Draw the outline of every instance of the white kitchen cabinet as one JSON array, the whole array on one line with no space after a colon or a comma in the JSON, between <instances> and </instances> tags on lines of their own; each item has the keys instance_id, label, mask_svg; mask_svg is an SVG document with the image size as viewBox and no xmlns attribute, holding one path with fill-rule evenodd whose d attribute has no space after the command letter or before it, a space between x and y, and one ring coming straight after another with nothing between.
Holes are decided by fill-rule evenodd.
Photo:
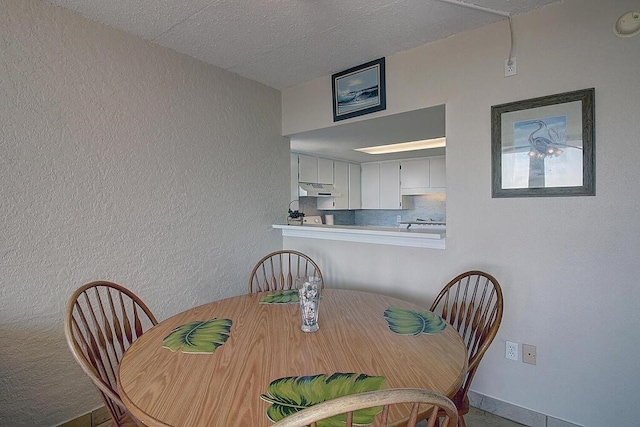
<instances>
[{"instance_id":1,"label":"white kitchen cabinet","mask_svg":"<svg viewBox=\"0 0 640 427\"><path fill-rule=\"evenodd\" d=\"M359 164L349 163L348 166L349 190L348 197L348 209L361 209L362 204L361 201L361 167Z\"/></svg>"},{"instance_id":2,"label":"white kitchen cabinet","mask_svg":"<svg viewBox=\"0 0 640 427\"><path fill-rule=\"evenodd\" d=\"M430 162L430 189L440 189L444 190L446 187L446 165L445 156L435 156L429 158Z\"/></svg>"},{"instance_id":3,"label":"white kitchen cabinet","mask_svg":"<svg viewBox=\"0 0 640 427\"><path fill-rule=\"evenodd\" d=\"M361 165L361 209L380 209L380 163L365 163Z\"/></svg>"},{"instance_id":4,"label":"white kitchen cabinet","mask_svg":"<svg viewBox=\"0 0 640 427\"><path fill-rule=\"evenodd\" d=\"M318 164L317 157L312 156L303 154L298 154L299 163L298 166L299 167L298 178L299 182L316 183L318 178Z\"/></svg>"},{"instance_id":5,"label":"white kitchen cabinet","mask_svg":"<svg viewBox=\"0 0 640 427\"><path fill-rule=\"evenodd\" d=\"M334 185L336 189L341 195L340 197L335 197L334 209L339 210L349 209L349 178L348 165L346 162L338 161L333 161L334 175Z\"/></svg>"},{"instance_id":6,"label":"white kitchen cabinet","mask_svg":"<svg viewBox=\"0 0 640 427\"><path fill-rule=\"evenodd\" d=\"M294 153L290 153L290 186L291 192L290 197L290 201L298 200L299 198L298 170L298 154ZM299 209L299 203L295 202L290 204L290 208L293 210Z\"/></svg>"},{"instance_id":7,"label":"white kitchen cabinet","mask_svg":"<svg viewBox=\"0 0 640 427\"><path fill-rule=\"evenodd\" d=\"M445 156L433 156L431 157L401 160L401 195L418 195L445 192L446 182Z\"/></svg>"},{"instance_id":8,"label":"white kitchen cabinet","mask_svg":"<svg viewBox=\"0 0 640 427\"><path fill-rule=\"evenodd\" d=\"M401 193L404 195L413 195L426 193L430 186L430 162L428 158L421 158L417 159L401 160Z\"/></svg>"},{"instance_id":9,"label":"white kitchen cabinet","mask_svg":"<svg viewBox=\"0 0 640 427\"><path fill-rule=\"evenodd\" d=\"M317 204L318 210L334 210L361 209L362 204L361 199L361 165L339 161L334 161L333 165L334 171L334 185L337 191L341 193L341 197L323 198L318 198Z\"/></svg>"},{"instance_id":10,"label":"white kitchen cabinet","mask_svg":"<svg viewBox=\"0 0 640 427\"><path fill-rule=\"evenodd\" d=\"M392 161L390 162L381 162L379 171L380 175L379 182L380 187L379 192L379 209L402 209L402 204L400 186L400 161Z\"/></svg>"},{"instance_id":11,"label":"white kitchen cabinet","mask_svg":"<svg viewBox=\"0 0 640 427\"><path fill-rule=\"evenodd\" d=\"M342 195L339 197L322 197L317 199L317 208L320 210L340 210L349 208L349 190L348 165L346 162L338 161L332 161L332 168L333 174L332 181L335 188Z\"/></svg>"},{"instance_id":12,"label":"white kitchen cabinet","mask_svg":"<svg viewBox=\"0 0 640 427\"><path fill-rule=\"evenodd\" d=\"M333 160L302 154L298 154L299 182L329 184L333 184Z\"/></svg>"},{"instance_id":13,"label":"white kitchen cabinet","mask_svg":"<svg viewBox=\"0 0 640 427\"><path fill-rule=\"evenodd\" d=\"M318 158L318 178L317 183L326 184L334 184L334 161L329 159L322 158Z\"/></svg>"},{"instance_id":14,"label":"white kitchen cabinet","mask_svg":"<svg viewBox=\"0 0 640 427\"><path fill-rule=\"evenodd\" d=\"M400 190L400 165L399 161L390 161L388 162L378 162L361 164L361 187L362 191L361 198L361 209L402 209L402 202Z\"/></svg>"}]
</instances>

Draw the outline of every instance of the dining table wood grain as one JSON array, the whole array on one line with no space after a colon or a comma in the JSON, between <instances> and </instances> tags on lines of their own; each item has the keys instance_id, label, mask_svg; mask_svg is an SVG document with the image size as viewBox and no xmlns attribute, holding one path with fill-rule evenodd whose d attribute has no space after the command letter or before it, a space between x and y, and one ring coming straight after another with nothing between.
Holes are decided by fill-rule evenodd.
<instances>
[{"instance_id":1,"label":"dining table wood grain","mask_svg":"<svg viewBox=\"0 0 640 427\"><path fill-rule=\"evenodd\" d=\"M457 331L448 324L442 332L434 334L400 335L391 331L383 314L390 306L426 311L422 306L394 297L368 292L328 288L323 290L319 310L319 331L305 334L300 328L299 304L264 304L259 301L269 293L248 294L216 301L187 310L162 321L144 334L126 351L118 370L118 390L127 409L137 418L149 426L271 426L266 412L270 404L259 396L267 392L270 382L285 377L340 373L353 373L385 377L385 388L417 387L433 390L452 397L461 384L467 369L467 350ZM227 341L210 354L190 354L163 348L163 340L176 327L196 320L205 321L214 318L225 318L233 321Z\"/></svg>"}]
</instances>

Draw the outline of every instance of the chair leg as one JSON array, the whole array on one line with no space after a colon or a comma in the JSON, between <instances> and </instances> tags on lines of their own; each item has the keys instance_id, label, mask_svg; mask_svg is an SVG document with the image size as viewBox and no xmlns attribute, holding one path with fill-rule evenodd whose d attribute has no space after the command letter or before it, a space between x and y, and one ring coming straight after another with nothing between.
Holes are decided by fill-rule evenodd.
<instances>
[{"instance_id":1,"label":"chair leg","mask_svg":"<svg viewBox=\"0 0 640 427\"><path fill-rule=\"evenodd\" d=\"M458 422L458 427L466 427L466 423L463 415L459 415Z\"/></svg>"}]
</instances>

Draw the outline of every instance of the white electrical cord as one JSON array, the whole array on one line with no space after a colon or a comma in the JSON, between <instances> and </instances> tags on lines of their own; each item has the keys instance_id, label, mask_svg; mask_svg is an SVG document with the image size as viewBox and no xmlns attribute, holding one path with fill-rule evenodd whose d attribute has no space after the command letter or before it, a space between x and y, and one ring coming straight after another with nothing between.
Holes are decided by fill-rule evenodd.
<instances>
[{"instance_id":1,"label":"white electrical cord","mask_svg":"<svg viewBox=\"0 0 640 427\"><path fill-rule=\"evenodd\" d=\"M511 16L509 13L496 10L457 0L435 0L442 2L463 7L505 17L508 19L509 28L510 34L510 47L508 60L508 64L512 66L513 49L514 43L514 39Z\"/></svg>"},{"instance_id":2,"label":"white electrical cord","mask_svg":"<svg viewBox=\"0 0 640 427\"><path fill-rule=\"evenodd\" d=\"M435 0L438 1L443 2L468 8L485 12L505 17L509 17L510 15L509 13L500 11L477 5L457 0Z\"/></svg>"},{"instance_id":3,"label":"white electrical cord","mask_svg":"<svg viewBox=\"0 0 640 427\"><path fill-rule=\"evenodd\" d=\"M513 56L514 37L512 25L512 20L510 15L508 16L508 20L510 35L510 49L509 51L508 62L507 62L509 66L512 66L513 62L512 60Z\"/></svg>"}]
</instances>

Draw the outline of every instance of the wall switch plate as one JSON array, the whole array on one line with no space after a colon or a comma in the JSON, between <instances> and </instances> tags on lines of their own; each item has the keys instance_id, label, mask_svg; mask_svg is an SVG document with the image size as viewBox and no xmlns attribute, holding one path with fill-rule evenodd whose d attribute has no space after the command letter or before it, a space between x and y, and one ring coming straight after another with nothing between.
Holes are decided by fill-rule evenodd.
<instances>
[{"instance_id":1,"label":"wall switch plate","mask_svg":"<svg viewBox=\"0 0 640 427\"><path fill-rule=\"evenodd\" d=\"M512 76L517 74L516 61L516 57L511 57L513 58L508 58L504 60L504 75L505 77Z\"/></svg>"},{"instance_id":2,"label":"wall switch plate","mask_svg":"<svg viewBox=\"0 0 640 427\"><path fill-rule=\"evenodd\" d=\"M505 358L517 361L518 359L518 344L514 342L506 341L505 350Z\"/></svg>"},{"instance_id":3,"label":"wall switch plate","mask_svg":"<svg viewBox=\"0 0 640 427\"><path fill-rule=\"evenodd\" d=\"M536 346L531 345L523 344L523 362L529 364L536 365L536 363L537 351Z\"/></svg>"}]
</instances>

